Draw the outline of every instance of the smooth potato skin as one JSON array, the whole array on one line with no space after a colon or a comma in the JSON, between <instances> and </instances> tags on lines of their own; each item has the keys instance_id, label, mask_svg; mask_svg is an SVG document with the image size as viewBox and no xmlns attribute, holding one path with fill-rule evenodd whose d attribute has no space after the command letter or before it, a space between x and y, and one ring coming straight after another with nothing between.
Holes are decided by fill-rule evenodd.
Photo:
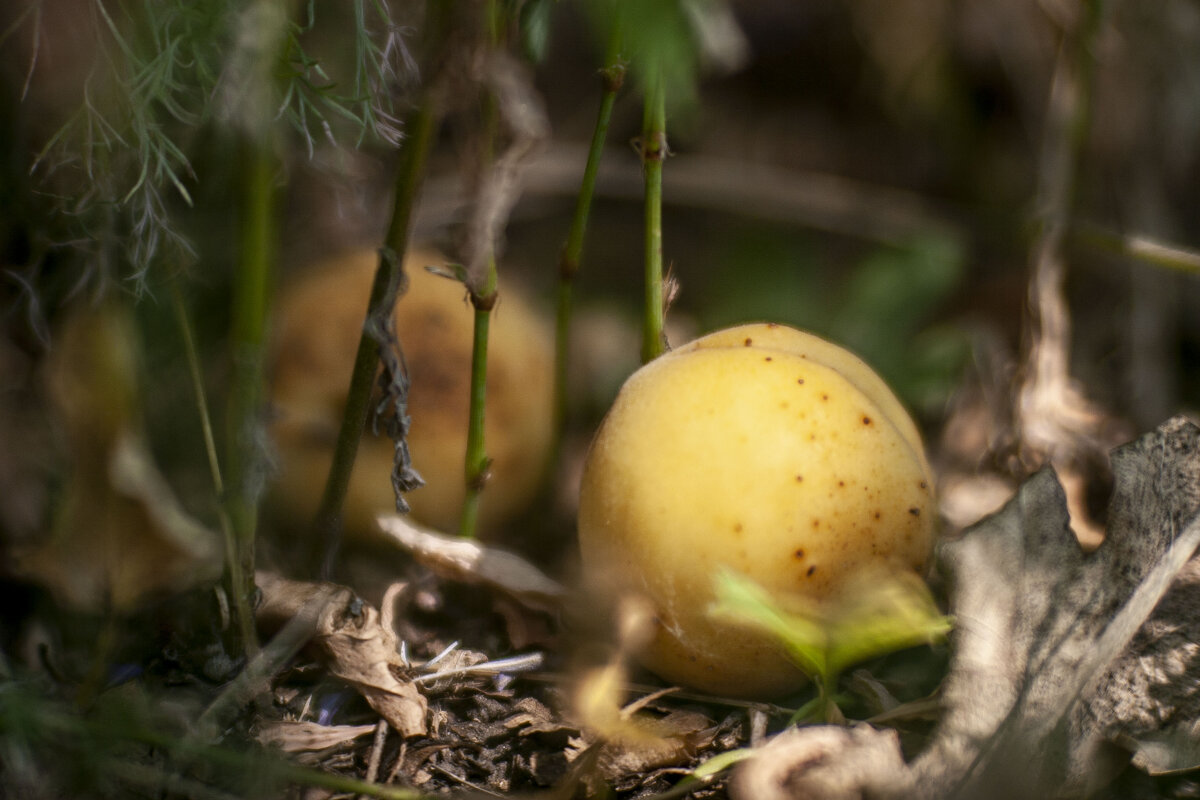
<instances>
[{"instance_id":1,"label":"smooth potato skin","mask_svg":"<svg viewBox=\"0 0 1200 800\"><path fill-rule=\"evenodd\" d=\"M916 425L886 383L869 365L842 347L812 334L775 323L757 323L732 327L714 332L687 343L671 353L691 352L696 349L740 346L782 350L804 358L810 359L834 369L878 406L888 420L907 441L926 472L930 471Z\"/></svg>"},{"instance_id":2,"label":"smooth potato skin","mask_svg":"<svg viewBox=\"0 0 1200 800\"><path fill-rule=\"evenodd\" d=\"M658 624L654 639L641 655L646 666L668 680L721 695L770 698L801 687L805 681L770 636L708 618L713 579L722 565L754 579L780 598L792 597L798 603L824 600L860 566L882 559L903 568L922 569L931 550L935 512L931 478L923 456L877 404L846 377L816 359L770 347L747 346L741 329L727 346L686 346L643 367L626 383L592 444L582 483L579 534L585 571L613 592L637 592L653 603Z\"/></svg>"},{"instance_id":3,"label":"smooth potato skin","mask_svg":"<svg viewBox=\"0 0 1200 800\"><path fill-rule=\"evenodd\" d=\"M269 498L276 517L290 525L307 526L324 488L378 257L372 249L350 252L317 266L290 284L280 303L273 345L271 392L274 415L271 432L279 453L279 470ZM425 266L446 263L444 255L419 249L405 258L410 287L397 303L396 328L412 380L408 410L413 421L408 440L414 465L427 485L407 495L415 519L441 530L456 530L463 500L473 315L461 285L426 271ZM490 329L485 435L493 472L481 505L481 523L486 531L529 502L541 478L552 432L553 335L548 325L515 288L502 287ZM348 537L374 538L376 515L395 509L390 476L394 448L390 440L367 431L362 439L345 502L344 523Z\"/></svg>"}]
</instances>

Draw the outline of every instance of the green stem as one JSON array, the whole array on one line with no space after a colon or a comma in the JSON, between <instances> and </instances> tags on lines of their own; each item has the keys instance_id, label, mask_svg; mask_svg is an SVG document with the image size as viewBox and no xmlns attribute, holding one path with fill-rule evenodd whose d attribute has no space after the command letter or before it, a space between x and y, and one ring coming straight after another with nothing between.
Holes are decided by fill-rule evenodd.
<instances>
[{"instance_id":1,"label":"green stem","mask_svg":"<svg viewBox=\"0 0 1200 800\"><path fill-rule=\"evenodd\" d=\"M485 269L482 276L467 276L466 284L474 311L474 320L467 444L464 462L465 494L459 529L460 536L473 539L477 533L481 496L488 478L491 460L486 454L485 425L487 358L491 312L498 295L498 277L494 253L489 242ZM480 137L480 173L490 168L493 157L499 112L497 100L490 91L484 91ZM484 5L485 29L488 48L499 48L503 34L503 6L496 0L486 0Z\"/></svg>"},{"instance_id":2,"label":"green stem","mask_svg":"<svg viewBox=\"0 0 1200 800\"><path fill-rule=\"evenodd\" d=\"M477 532L480 501L487 479L491 460L486 454L484 425L485 421L487 357L491 310L496 302L498 278L494 257L489 257L484 284L480 290L469 286L471 300L474 310L474 323L468 431L465 461L465 496L459 532L462 537L473 538Z\"/></svg>"},{"instance_id":3,"label":"green stem","mask_svg":"<svg viewBox=\"0 0 1200 800\"><path fill-rule=\"evenodd\" d=\"M392 314L398 297L406 287L407 281L403 271L403 259L407 249L413 211L417 200L439 115L434 92L426 88L424 99L408 119L394 186L393 210L367 307L367 320L383 320ZM335 447L333 459L313 528L312 570L316 573L327 573L336 553L340 538L342 510L362 433L367 421L372 385L378 369L380 348L379 342L365 331L371 325L365 325L357 350L345 407Z\"/></svg>"},{"instance_id":4,"label":"green stem","mask_svg":"<svg viewBox=\"0 0 1200 800\"><path fill-rule=\"evenodd\" d=\"M645 100L644 122L641 146L645 186L645 303L641 360L648 362L662 353L664 349L663 327L664 323L662 265L662 174L663 162L668 152L666 133L665 95L661 72L649 82Z\"/></svg>"},{"instance_id":5,"label":"green stem","mask_svg":"<svg viewBox=\"0 0 1200 800\"><path fill-rule=\"evenodd\" d=\"M244 143L243 199L239 263L234 289L232 330L233 368L228 421L228 453L229 491L226 498L227 510L234 534L233 566L226 576L230 596L235 604L250 603L254 592L255 546L258 503L264 471L263 456L260 445L266 335L276 228L274 186L276 162L267 136ZM255 651L254 642L247 655Z\"/></svg>"},{"instance_id":6,"label":"green stem","mask_svg":"<svg viewBox=\"0 0 1200 800\"><path fill-rule=\"evenodd\" d=\"M560 256L556 319L555 390L555 446L556 452L565 427L566 413L566 384L568 371L570 323L572 312L574 283L581 265L584 242L600 160L604 147L615 101L625 78L625 65L621 62L617 45L618 34L615 27L605 68L601 72L603 83L603 93L571 226ZM557 451L551 463L558 463Z\"/></svg>"},{"instance_id":7,"label":"green stem","mask_svg":"<svg viewBox=\"0 0 1200 800\"><path fill-rule=\"evenodd\" d=\"M225 485L222 476L208 403L205 392L198 354L190 322L181 292L176 281L172 280L171 289L173 308L179 326L187 361L215 494L220 501L225 497ZM237 541L227 509L219 501L217 509L218 522L222 532L225 546L225 565L232 587L245 585L241 561L234 556L238 552ZM251 605L244 594L237 593L232 596L236 627L242 651L251 654L256 648L255 629Z\"/></svg>"}]
</instances>

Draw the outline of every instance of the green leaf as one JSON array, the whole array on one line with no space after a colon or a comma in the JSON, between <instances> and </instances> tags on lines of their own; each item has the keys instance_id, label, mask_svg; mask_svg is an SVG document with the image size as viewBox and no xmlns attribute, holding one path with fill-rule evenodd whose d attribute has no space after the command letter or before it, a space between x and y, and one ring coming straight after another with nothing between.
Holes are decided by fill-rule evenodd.
<instances>
[{"instance_id":1,"label":"green leaf","mask_svg":"<svg viewBox=\"0 0 1200 800\"><path fill-rule=\"evenodd\" d=\"M695 0L589 0L587 7L601 43L612 41L615 35L619 37L622 57L628 61L630 70L644 95L662 89L671 108L690 108L695 101L700 63L699 46L687 8Z\"/></svg>"},{"instance_id":2,"label":"green leaf","mask_svg":"<svg viewBox=\"0 0 1200 800\"><path fill-rule=\"evenodd\" d=\"M829 647L827 627L814 602L811 615L806 617L784 611L763 587L750 579L729 570L722 570L716 577L716 602L708 609L711 616L766 631L777 637L786 648L789 655L808 676L815 680L826 674L828 669L827 652Z\"/></svg>"},{"instance_id":3,"label":"green leaf","mask_svg":"<svg viewBox=\"0 0 1200 800\"><path fill-rule=\"evenodd\" d=\"M749 747L725 751L706 760L699 765L690 773L691 777L702 780L715 776L746 759L756 756L760 752L755 748Z\"/></svg>"},{"instance_id":4,"label":"green leaf","mask_svg":"<svg viewBox=\"0 0 1200 800\"><path fill-rule=\"evenodd\" d=\"M843 591L832 619L829 634L830 647L827 656L831 670L837 674L853 664L878 656L922 644L930 644L944 638L951 628L950 619L939 612L925 583L914 573L900 572L861 576Z\"/></svg>"},{"instance_id":5,"label":"green leaf","mask_svg":"<svg viewBox=\"0 0 1200 800\"><path fill-rule=\"evenodd\" d=\"M716 576L716 601L708 611L714 617L764 630L777 637L797 666L818 684L831 689L838 675L849 666L874 657L943 638L950 630L950 619L939 612L926 585L916 574L881 567L864 569L833 598L822 604L799 595L775 596L749 578L724 569Z\"/></svg>"},{"instance_id":6,"label":"green leaf","mask_svg":"<svg viewBox=\"0 0 1200 800\"><path fill-rule=\"evenodd\" d=\"M520 9L519 23L520 43L523 53L530 62L538 65L544 60L548 47L550 37L552 12L555 0L527 0Z\"/></svg>"}]
</instances>

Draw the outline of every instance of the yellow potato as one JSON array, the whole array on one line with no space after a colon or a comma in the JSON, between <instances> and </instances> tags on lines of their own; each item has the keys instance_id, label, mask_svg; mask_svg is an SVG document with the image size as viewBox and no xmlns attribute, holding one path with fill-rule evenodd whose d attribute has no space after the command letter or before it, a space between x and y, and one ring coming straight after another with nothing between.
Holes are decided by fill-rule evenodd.
<instances>
[{"instance_id":1,"label":"yellow potato","mask_svg":"<svg viewBox=\"0 0 1200 800\"><path fill-rule=\"evenodd\" d=\"M378 256L365 249L336 258L294 281L281 299L275 333L271 389L275 420L271 430L280 454L279 472L269 501L285 524L306 525L311 519L324 488ZM412 381L408 409L413 422L408 439L413 463L427 485L407 495L414 518L434 528L456 531L463 500L473 315L461 284L429 273L424 266L446 263L443 255L419 250L405 260L411 287L397 304L396 327ZM490 331L485 434L492 474L481 504L481 527L494 527L528 502L538 486L552 434L553 333L517 290L505 284L493 313ZM350 537L373 537L375 515L395 508L390 476L394 450L391 440L368 431L361 442L345 505L345 529Z\"/></svg>"},{"instance_id":2,"label":"yellow potato","mask_svg":"<svg viewBox=\"0 0 1200 800\"><path fill-rule=\"evenodd\" d=\"M752 578L793 609L825 601L860 569L882 565L922 571L931 551L935 519L932 476L915 426L884 382L856 356L815 336L777 325L756 323L707 335L644 366L627 381L592 443L582 482L578 532L585 573L609 592L642 594L655 608L656 634L641 654L643 664L669 681L723 695L767 698L799 688L806 681L768 634L709 618L714 578L722 566Z\"/></svg>"}]
</instances>

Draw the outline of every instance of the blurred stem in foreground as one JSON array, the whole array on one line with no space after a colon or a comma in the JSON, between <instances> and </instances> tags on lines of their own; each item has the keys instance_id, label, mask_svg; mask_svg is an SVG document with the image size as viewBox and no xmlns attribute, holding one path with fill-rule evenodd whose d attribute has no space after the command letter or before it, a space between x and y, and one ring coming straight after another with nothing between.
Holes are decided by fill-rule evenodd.
<instances>
[{"instance_id":1,"label":"blurred stem in foreground","mask_svg":"<svg viewBox=\"0 0 1200 800\"><path fill-rule=\"evenodd\" d=\"M275 797L285 785L325 789L344 796L369 797L381 800L421 800L430 796L412 788L384 785L293 763L272 749L249 745L212 744L195 735L180 736L163 716L152 715L144 696L128 692L84 715L40 694L33 684L12 683L0 695L0 736L20 754L6 774L6 788L16 788L16 796L77 796L72 790L86 784L90 790L86 796L119 797L173 796L195 798ZM153 752L153 757L137 758L137 754ZM21 794L26 785L33 791Z\"/></svg>"},{"instance_id":2,"label":"blurred stem in foreground","mask_svg":"<svg viewBox=\"0 0 1200 800\"><path fill-rule=\"evenodd\" d=\"M273 110L277 105L276 68L289 22L286 0L255 0L244 7L238 25L246 31L227 58L227 70L220 95L220 115L236 136L236 156L239 163L238 252L232 292L231 350L232 358L226 431L227 510L235 544L225 579L233 604L251 603L255 590L255 544L259 504L265 479L265 452L262 414L265 378L265 354L271 296L272 271L278 238L276 180L280 163ZM250 634L246 657L257 651L257 643Z\"/></svg>"},{"instance_id":3,"label":"blurred stem in foreground","mask_svg":"<svg viewBox=\"0 0 1200 800\"><path fill-rule=\"evenodd\" d=\"M603 151L614 104L625 78L626 67L620 56L619 29L614 26L610 39L604 67L601 71L603 93L571 226L560 256L556 319L554 456L549 463L556 464L566 419L568 358L574 282L581 266L584 242L600 159Z\"/></svg>"},{"instance_id":4,"label":"blurred stem in foreground","mask_svg":"<svg viewBox=\"0 0 1200 800\"><path fill-rule=\"evenodd\" d=\"M662 258L662 176L663 162L669 152L667 143L664 82L660 70L648 78L645 98L643 130L640 149L643 165L645 189L645 302L641 360L648 363L664 351L664 324Z\"/></svg>"},{"instance_id":5,"label":"blurred stem in foreground","mask_svg":"<svg viewBox=\"0 0 1200 800\"><path fill-rule=\"evenodd\" d=\"M254 593L255 547L258 504L264 472L263 455L260 443L266 335L277 228L275 217L276 198L274 186L276 159L268 137L245 141L241 147L242 172L239 256L233 292L232 349L232 375L229 404L227 461L229 477L227 512L233 529L234 551L228 557L227 588L235 607L250 602ZM249 645L244 654L249 656L258 648L252 632L244 643Z\"/></svg>"},{"instance_id":6,"label":"blurred stem in foreground","mask_svg":"<svg viewBox=\"0 0 1200 800\"><path fill-rule=\"evenodd\" d=\"M214 490L217 498L225 498L225 486L220 466L208 402L204 388L198 353L183 297L176 280L172 280L170 287L173 307L183 343L199 417ZM218 504L217 515L224 541L226 572L230 577L227 588L244 585L245 581L240 560L234 556L238 553L237 542L227 508ZM243 652L251 653L256 649L255 628L252 608L248 596L242 593L234 593L231 598L237 635Z\"/></svg>"},{"instance_id":7,"label":"blurred stem in foreground","mask_svg":"<svg viewBox=\"0 0 1200 800\"><path fill-rule=\"evenodd\" d=\"M498 279L493 242L484 243L486 249L484 269L475 269L479 254L472 253L472 264L468 265L465 283L474 312L474 325L467 441L464 468L465 494L459 530L460 537L475 538L477 531L481 496L487 482L491 460L486 454L485 425L487 359L491 312L498 298ZM498 99L490 90L484 89L480 137L480 172L484 175L492 166L499 112ZM486 48L493 53L500 45L503 20L503 5L495 0L484 2Z\"/></svg>"},{"instance_id":8,"label":"blurred stem in foreground","mask_svg":"<svg viewBox=\"0 0 1200 800\"><path fill-rule=\"evenodd\" d=\"M394 188L393 211L371 291L363 333L359 341L345 407L332 462L320 505L313 524L313 569L327 577L336 554L341 532L342 509L362 433L367 422L372 385L379 366L382 337L378 333L390 329L396 302L407 288L407 277L404 273L403 263L408 244L412 217L439 115L434 91L426 86L423 98L407 119Z\"/></svg>"}]
</instances>

